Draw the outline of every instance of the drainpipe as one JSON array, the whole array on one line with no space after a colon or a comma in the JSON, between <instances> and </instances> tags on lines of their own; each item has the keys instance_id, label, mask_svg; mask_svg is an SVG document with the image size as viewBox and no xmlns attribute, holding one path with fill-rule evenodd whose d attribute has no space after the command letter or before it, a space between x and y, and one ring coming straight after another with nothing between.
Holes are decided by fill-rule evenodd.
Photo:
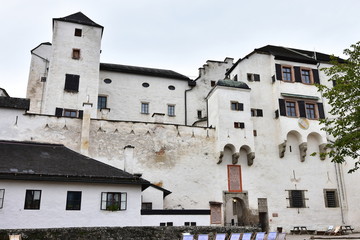
<instances>
[{"instance_id":1,"label":"drainpipe","mask_svg":"<svg viewBox=\"0 0 360 240\"><path fill-rule=\"evenodd\" d=\"M186 89L184 93L184 98L185 104L184 102L185 106L184 106L185 108L185 126L187 126L187 92L191 91L196 85L196 82L191 80L190 81L189 79L188 84L191 88L190 89Z\"/></svg>"},{"instance_id":2,"label":"drainpipe","mask_svg":"<svg viewBox=\"0 0 360 240\"><path fill-rule=\"evenodd\" d=\"M344 194L343 189L341 178L341 169L339 167L338 163L334 163L335 171L336 175L336 179L337 185L339 191L338 195L340 208L341 212L341 216L342 224L345 224L344 218L343 207L343 198Z\"/></svg>"}]
</instances>

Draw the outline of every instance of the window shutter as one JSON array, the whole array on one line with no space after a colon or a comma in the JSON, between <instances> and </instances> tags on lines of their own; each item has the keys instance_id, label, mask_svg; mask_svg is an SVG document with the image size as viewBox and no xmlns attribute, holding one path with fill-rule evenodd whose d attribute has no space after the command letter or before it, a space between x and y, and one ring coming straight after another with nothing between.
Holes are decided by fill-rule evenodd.
<instances>
[{"instance_id":1,"label":"window shutter","mask_svg":"<svg viewBox=\"0 0 360 240\"><path fill-rule=\"evenodd\" d=\"M243 111L244 109L244 104L242 103L238 103L238 109L239 111Z\"/></svg>"},{"instance_id":2,"label":"window shutter","mask_svg":"<svg viewBox=\"0 0 360 240\"><path fill-rule=\"evenodd\" d=\"M319 73L317 69L312 69L314 82L316 84L320 84Z\"/></svg>"},{"instance_id":3,"label":"window shutter","mask_svg":"<svg viewBox=\"0 0 360 240\"><path fill-rule=\"evenodd\" d=\"M276 70L276 76L277 80L282 80L282 78L281 65L279 64L275 64Z\"/></svg>"},{"instance_id":4,"label":"window shutter","mask_svg":"<svg viewBox=\"0 0 360 240\"><path fill-rule=\"evenodd\" d=\"M297 102L298 104L300 117L302 117L306 118L305 102L303 101L299 101Z\"/></svg>"},{"instance_id":5,"label":"window shutter","mask_svg":"<svg viewBox=\"0 0 360 240\"><path fill-rule=\"evenodd\" d=\"M55 112L55 116L60 117L62 116L63 110L62 108L56 108Z\"/></svg>"},{"instance_id":6,"label":"window shutter","mask_svg":"<svg viewBox=\"0 0 360 240\"><path fill-rule=\"evenodd\" d=\"M67 74L66 73L65 82L65 86L64 90L74 91L78 91L79 85L79 80L80 76L79 75Z\"/></svg>"},{"instance_id":7,"label":"window shutter","mask_svg":"<svg viewBox=\"0 0 360 240\"><path fill-rule=\"evenodd\" d=\"M244 129L245 127L245 123L244 122L240 122L239 124L239 128Z\"/></svg>"},{"instance_id":8,"label":"window shutter","mask_svg":"<svg viewBox=\"0 0 360 240\"><path fill-rule=\"evenodd\" d=\"M260 81L260 75L258 74L254 74L254 81Z\"/></svg>"},{"instance_id":9,"label":"window shutter","mask_svg":"<svg viewBox=\"0 0 360 240\"><path fill-rule=\"evenodd\" d=\"M79 110L78 113L78 118L82 119L83 117L83 110Z\"/></svg>"},{"instance_id":10,"label":"window shutter","mask_svg":"<svg viewBox=\"0 0 360 240\"><path fill-rule=\"evenodd\" d=\"M276 119L279 118L279 110L276 110L275 113L275 117Z\"/></svg>"},{"instance_id":11,"label":"window shutter","mask_svg":"<svg viewBox=\"0 0 360 240\"><path fill-rule=\"evenodd\" d=\"M101 195L102 195L101 200L101 210L106 210L107 200L107 192L102 192Z\"/></svg>"},{"instance_id":12,"label":"window shutter","mask_svg":"<svg viewBox=\"0 0 360 240\"><path fill-rule=\"evenodd\" d=\"M257 115L258 117L262 117L263 115L263 111L264 110L260 109L255 110L257 111Z\"/></svg>"},{"instance_id":13,"label":"window shutter","mask_svg":"<svg viewBox=\"0 0 360 240\"><path fill-rule=\"evenodd\" d=\"M325 119L325 115L323 105L323 103L317 103L318 107L319 118L321 119Z\"/></svg>"},{"instance_id":14,"label":"window shutter","mask_svg":"<svg viewBox=\"0 0 360 240\"><path fill-rule=\"evenodd\" d=\"M282 116L286 116L286 112L285 101L284 99L279 99L279 103L280 115Z\"/></svg>"},{"instance_id":15,"label":"window shutter","mask_svg":"<svg viewBox=\"0 0 360 240\"><path fill-rule=\"evenodd\" d=\"M294 68L295 76L295 82L302 82L301 76L300 67L295 66Z\"/></svg>"}]
</instances>

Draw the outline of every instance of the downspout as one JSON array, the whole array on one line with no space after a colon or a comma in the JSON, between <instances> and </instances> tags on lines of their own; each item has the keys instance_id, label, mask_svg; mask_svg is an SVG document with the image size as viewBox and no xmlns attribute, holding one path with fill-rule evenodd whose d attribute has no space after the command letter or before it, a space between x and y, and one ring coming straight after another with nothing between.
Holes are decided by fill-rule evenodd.
<instances>
[{"instance_id":1,"label":"downspout","mask_svg":"<svg viewBox=\"0 0 360 240\"><path fill-rule=\"evenodd\" d=\"M207 129L209 126L209 118L208 105L208 98L206 98L206 107L207 121Z\"/></svg>"}]
</instances>

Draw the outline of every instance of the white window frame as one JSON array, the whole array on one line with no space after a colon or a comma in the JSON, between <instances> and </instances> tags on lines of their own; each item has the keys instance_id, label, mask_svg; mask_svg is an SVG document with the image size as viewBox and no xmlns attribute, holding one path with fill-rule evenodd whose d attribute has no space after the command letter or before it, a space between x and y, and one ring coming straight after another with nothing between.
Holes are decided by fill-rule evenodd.
<instances>
[{"instance_id":1,"label":"white window frame","mask_svg":"<svg viewBox=\"0 0 360 240\"><path fill-rule=\"evenodd\" d=\"M141 114L149 114L149 103L147 102L141 102Z\"/></svg>"},{"instance_id":2,"label":"white window frame","mask_svg":"<svg viewBox=\"0 0 360 240\"><path fill-rule=\"evenodd\" d=\"M173 104L168 104L167 106L167 110L168 116L173 117L175 116L175 105Z\"/></svg>"},{"instance_id":3,"label":"white window frame","mask_svg":"<svg viewBox=\"0 0 360 240\"><path fill-rule=\"evenodd\" d=\"M101 210L112 211L123 211L127 209L127 193L125 192L102 192L101 195ZM117 202L120 204L116 205L110 205L108 199L110 195L115 195L119 196L119 198Z\"/></svg>"}]
</instances>

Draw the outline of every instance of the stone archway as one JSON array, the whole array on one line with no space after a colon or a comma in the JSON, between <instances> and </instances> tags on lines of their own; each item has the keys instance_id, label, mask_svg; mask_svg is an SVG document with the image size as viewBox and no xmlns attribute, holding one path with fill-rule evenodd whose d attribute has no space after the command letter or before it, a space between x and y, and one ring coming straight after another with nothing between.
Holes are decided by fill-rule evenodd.
<instances>
[{"instance_id":1,"label":"stone archway","mask_svg":"<svg viewBox=\"0 0 360 240\"><path fill-rule=\"evenodd\" d=\"M230 192L224 192L224 204L225 202L224 209L224 218L225 225L232 226L246 226L250 225L250 213L248 205L248 199L247 192L232 193Z\"/></svg>"}]
</instances>

